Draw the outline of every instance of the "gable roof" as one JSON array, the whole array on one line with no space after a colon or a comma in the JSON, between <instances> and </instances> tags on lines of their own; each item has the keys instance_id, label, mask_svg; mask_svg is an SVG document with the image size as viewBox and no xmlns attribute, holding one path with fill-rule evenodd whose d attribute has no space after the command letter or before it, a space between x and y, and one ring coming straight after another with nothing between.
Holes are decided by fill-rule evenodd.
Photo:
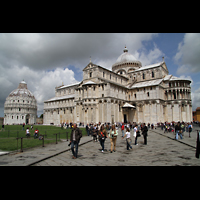
<instances>
[{"instance_id":1,"label":"gable roof","mask_svg":"<svg viewBox=\"0 0 200 200\"><path fill-rule=\"evenodd\" d=\"M135 71L135 72L144 70L152 68L157 67L164 63L165 62L158 62L160 63L150 64L152 65L143 66L140 68L136 70Z\"/></svg>"},{"instance_id":2,"label":"gable roof","mask_svg":"<svg viewBox=\"0 0 200 200\"><path fill-rule=\"evenodd\" d=\"M134 85L130 87L131 89L135 88L139 88L143 87L152 86L158 85L164 80L162 79L158 79L154 80L147 81L136 83Z\"/></svg>"}]
</instances>

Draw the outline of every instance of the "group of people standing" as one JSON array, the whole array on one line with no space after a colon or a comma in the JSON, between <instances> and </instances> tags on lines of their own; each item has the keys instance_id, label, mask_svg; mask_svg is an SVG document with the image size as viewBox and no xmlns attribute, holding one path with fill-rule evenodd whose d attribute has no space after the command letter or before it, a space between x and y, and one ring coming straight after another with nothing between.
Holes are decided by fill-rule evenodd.
<instances>
[{"instance_id":1,"label":"group of people standing","mask_svg":"<svg viewBox=\"0 0 200 200\"><path fill-rule=\"evenodd\" d=\"M135 125L134 130L133 136L135 137L135 145L139 145L137 143L138 136L139 137L141 136L140 131L141 131L144 138L144 145L147 145L147 139L148 133L147 135L148 129L145 123L144 123L140 125L140 127L137 125ZM126 132L124 136L122 136L122 138L123 140L126 135L127 149L128 151L130 147L132 150L131 141L132 143L131 137L130 130L127 126L126 131Z\"/></svg>"},{"instance_id":2,"label":"group of people standing","mask_svg":"<svg viewBox=\"0 0 200 200\"><path fill-rule=\"evenodd\" d=\"M178 137L179 135L182 140L183 138L183 134L185 130L185 129L184 125L179 122L178 122L176 126L175 127L175 132L176 136L175 134L175 139L178 140ZM190 133L191 133L193 127L191 123L188 125L189 138L190 137L191 137Z\"/></svg>"},{"instance_id":3,"label":"group of people standing","mask_svg":"<svg viewBox=\"0 0 200 200\"><path fill-rule=\"evenodd\" d=\"M174 132L175 134L175 139L178 140L179 135L181 140L182 139L183 139L184 134L185 130L187 132L189 132L189 137L191 137L191 134L190 134L192 131L193 127L192 123L186 123L178 121L177 123L173 122L169 123L165 122L166 123L161 123L161 130L165 129L164 130L164 133L169 132Z\"/></svg>"},{"instance_id":4,"label":"group of people standing","mask_svg":"<svg viewBox=\"0 0 200 200\"><path fill-rule=\"evenodd\" d=\"M104 152L104 145L107 137L108 139L109 137L111 146L110 147L110 153L112 153L116 151L116 145L117 137L119 136L118 132L118 128L119 127L114 124L110 127L103 124L99 124L99 126L89 127L87 124L86 129L88 136L92 134L93 138L94 143L98 139L102 148L101 151ZM82 134L80 130L77 126L78 125L74 124L73 127L71 134L70 141L72 153L73 154L72 158L75 159L77 158L78 150L78 145L82 136ZM144 138L144 145L147 145L147 135L148 129L145 123L144 123L139 126L137 124L134 128L134 132L133 135L135 138L135 145L139 145L137 143L137 138L141 136L140 131L141 131ZM131 137L131 133L129 127L125 127L123 123L121 127L122 133L122 138L123 140L126 136L126 140L127 150L128 150L132 149L131 142L132 142ZM74 150L74 145L76 149L76 151L74 151Z\"/></svg>"}]
</instances>

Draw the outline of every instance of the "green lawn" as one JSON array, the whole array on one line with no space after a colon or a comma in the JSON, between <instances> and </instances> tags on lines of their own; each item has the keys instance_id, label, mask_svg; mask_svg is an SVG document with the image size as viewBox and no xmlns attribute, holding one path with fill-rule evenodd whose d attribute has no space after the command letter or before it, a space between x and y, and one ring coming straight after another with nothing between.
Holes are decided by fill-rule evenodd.
<instances>
[{"instance_id":1,"label":"green lawn","mask_svg":"<svg viewBox=\"0 0 200 200\"><path fill-rule=\"evenodd\" d=\"M5 129L4 131L0 131L0 150L5 151L10 151L17 150L17 137L22 138L20 137L25 137L23 140L23 149L31 147L40 146L42 146L43 142L43 141L38 139L39 138L34 139L33 137L35 129L36 127L39 131L39 134L47 134L47 138L45 135L44 144L44 145L50 143L56 143L56 137L55 133L61 133L60 135L60 139L66 139L66 132L68 132L68 139L70 139L71 129L62 129L59 127L51 126L35 125L33 126L33 130L30 130L31 137L30 138L26 138L25 131L28 126L29 128L30 129L31 125L26 125L24 129L25 129L23 132L22 127L22 125L5 125ZM87 135L85 128L80 128L82 131L83 136ZM21 145L21 139L18 139L18 149L20 149ZM57 135L57 139L59 142L59 135Z\"/></svg>"}]
</instances>

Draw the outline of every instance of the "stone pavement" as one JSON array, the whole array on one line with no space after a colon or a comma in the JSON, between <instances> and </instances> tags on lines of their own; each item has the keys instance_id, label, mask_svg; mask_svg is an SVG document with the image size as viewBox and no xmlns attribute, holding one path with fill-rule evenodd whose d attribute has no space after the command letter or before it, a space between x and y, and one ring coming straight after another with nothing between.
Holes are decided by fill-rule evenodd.
<instances>
[{"instance_id":1,"label":"stone pavement","mask_svg":"<svg viewBox=\"0 0 200 200\"><path fill-rule=\"evenodd\" d=\"M187 146L192 146L196 148L197 131L198 130L200 130L200 127L196 126L198 125L193 125L193 131L191 133L191 137L189 137L189 132L184 132L183 139L181 140L179 135L179 137L178 141L182 143L189 145ZM153 129L154 132L155 130L155 132L165 136L172 139L175 139L175 133L173 132L168 132L164 133L164 129L163 132L160 127L156 129Z\"/></svg>"},{"instance_id":2,"label":"stone pavement","mask_svg":"<svg viewBox=\"0 0 200 200\"><path fill-rule=\"evenodd\" d=\"M25 152L13 152L9 154L0 156L0 166L26 166L31 165L43 159L49 158L52 156L54 156L62 152L64 152L70 149L69 145L68 147L69 141L63 140L62 141L64 142L58 142L58 144L46 144L45 147L41 147L43 146L33 148L26 150L23 151ZM80 146L88 142L92 141L91 137L86 136L81 138Z\"/></svg>"},{"instance_id":3,"label":"stone pavement","mask_svg":"<svg viewBox=\"0 0 200 200\"><path fill-rule=\"evenodd\" d=\"M196 131L194 130L191 134L192 138L188 138L188 133L185 133L184 139L182 141L189 144L190 146L184 144L174 140L174 136L173 133L167 133L166 138L160 128L155 129L157 130L148 130L148 141L147 145L143 145L143 137L138 138L138 146L134 145L134 140L133 133L131 133L132 143L133 150L126 151L126 142L125 137L122 141L121 132L119 130L119 135L117 139L116 152L110 153L110 138L106 139L105 144L105 150L102 154L101 149L99 142L93 142L91 137L86 136L82 138L79 148L78 157L77 159L72 159L72 154L68 146L68 142L65 141L58 144L47 145L44 147L39 147L29 150L25 152L13 155L12 154L0 156L0 165L4 166L13 165L19 165L50 166L120 166L128 166L132 165L137 166L189 166L191 165L196 166L200 166L200 159L195 158L196 136ZM41 161L39 160L44 159Z\"/></svg>"},{"instance_id":4,"label":"stone pavement","mask_svg":"<svg viewBox=\"0 0 200 200\"><path fill-rule=\"evenodd\" d=\"M90 142L79 147L78 159L72 159L72 153L68 151L46 160L36 164L36 166L132 166L130 165L137 166L189 166L191 165L196 166L200 166L200 160L195 157L195 148L193 148L184 144L163 136L158 134L154 131L149 130L148 142L147 145L143 145L143 137L138 138L138 146L132 144L133 150L126 151L126 141L121 139L121 132L117 139L117 145L116 152L110 153L110 142L108 138L105 142L105 149L106 149L103 153L99 150L101 149L99 142ZM195 132L191 135L196 142ZM131 132L132 142L134 144L134 138ZM155 130L159 132L159 128Z\"/></svg>"}]
</instances>

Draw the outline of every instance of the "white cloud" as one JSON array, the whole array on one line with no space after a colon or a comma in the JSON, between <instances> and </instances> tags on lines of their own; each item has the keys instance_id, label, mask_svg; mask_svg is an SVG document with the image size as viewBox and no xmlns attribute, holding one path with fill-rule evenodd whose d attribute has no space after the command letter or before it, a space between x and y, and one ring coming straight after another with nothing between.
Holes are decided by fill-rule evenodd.
<instances>
[{"instance_id":1,"label":"white cloud","mask_svg":"<svg viewBox=\"0 0 200 200\"><path fill-rule=\"evenodd\" d=\"M190 80L191 82L190 86L191 85L192 86L194 82L192 78L190 77L192 76L186 75L188 76L184 75L182 75L179 77L178 78Z\"/></svg>"},{"instance_id":2,"label":"white cloud","mask_svg":"<svg viewBox=\"0 0 200 200\"><path fill-rule=\"evenodd\" d=\"M177 74L194 73L200 72L200 65L199 67L200 59L200 34L198 33L186 33L182 42L180 42L178 46L178 50L175 56L174 55L174 60L179 66L177 72Z\"/></svg>"},{"instance_id":3,"label":"white cloud","mask_svg":"<svg viewBox=\"0 0 200 200\"><path fill-rule=\"evenodd\" d=\"M57 68L53 71L49 71L41 70L39 73L25 66L24 65L21 69L19 66L15 66L11 69L5 70L3 76L0 76L0 85L4 85L5 86L3 92L1 89L1 94L0 101L2 101L1 107L2 105L3 107L3 103L10 92L18 87L18 84L24 79L27 84L28 88L34 95L37 101L38 107L38 115L42 114L43 112L43 105L44 100L47 100L55 96L55 88L56 86L60 86L63 82L65 84L69 84L77 82L74 77L74 73L73 71L68 69L68 68L65 69Z\"/></svg>"},{"instance_id":4,"label":"white cloud","mask_svg":"<svg viewBox=\"0 0 200 200\"><path fill-rule=\"evenodd\" d=\"M192 110L195 111L197 107L200 107L200 88L198 88L198 89L191 93L192 103Z\"/></svg>"},{"instance_id":5,"label":"white cloud","mask_svg":"<svg viewBox=\"0 0 200 200\"><path fill-rule=\"evenodd\" d=\"M150 49L148 53L147 51L146 53L145 48L140 54L137 50L134 55L138 61L139 59L140 63L141 61L143 66L159 62L163 61L162 60L162 58L165 54L159 49L158 48L154 42L154 49Z\"/></svg>"},{"instance_id":6,"label":"white cloud","mask_svg":"<svg viewBox=\"0 0 200 200\"><path fill-rule=\"evenodd\" d=\"M5 33L0 33L0 89L1 93L0 98L0 108L2 108L6 98L12 90L16 89L20 81L24 79L27 82L29 90L34 94L38 102L38 106L39 112L42 112L43 101L52 97L54 98L55 86L61 85L63 80L65 85L76 82L74 75L81 74L79 73L89 62L90 55L92 58L92 62L94 63L110 69L117 59L123 52L125 44L130 52L141 61L143 65L161 61L161 56L164 54L159 50L155 44L153 50L146 51L143 42L152 40L153 38L158 36L158 34L144 33L71 33L67 34L35 33L13 33L9 34ZM67 66L74 66L75 71L69 70ZM140 49L145 50L141 53L138 53ZM2 114L0 111L0 117Z\"/></svg>"}]
</instances>

